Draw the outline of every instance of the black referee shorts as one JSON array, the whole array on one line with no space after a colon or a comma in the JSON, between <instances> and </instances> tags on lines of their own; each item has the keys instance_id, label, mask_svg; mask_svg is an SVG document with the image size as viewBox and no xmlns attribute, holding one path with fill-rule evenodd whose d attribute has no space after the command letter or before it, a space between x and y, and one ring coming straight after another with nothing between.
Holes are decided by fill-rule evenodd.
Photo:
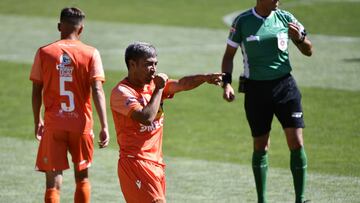
<instances>
[{"instance_id":1,"label":"black referee shorts","mask_svg":"<svg viewBox=\"0 0 360 203\"><path fill-rule=\"evenodd\" d=\"M273 115L275 114L283 128L305 128L301 103L301 94L293 77L289 73L285 76L271 81L263 81L247 80L245 87L245 108L247 119L254 137L260 136L266 133L270 132Z\"/></svg>"}]
</instances>

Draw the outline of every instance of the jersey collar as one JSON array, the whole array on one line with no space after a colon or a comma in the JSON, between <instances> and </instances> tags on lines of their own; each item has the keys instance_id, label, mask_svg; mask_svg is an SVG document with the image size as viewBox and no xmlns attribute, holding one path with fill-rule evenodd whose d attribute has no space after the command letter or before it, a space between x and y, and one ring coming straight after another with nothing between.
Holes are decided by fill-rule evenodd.
<instances>
[{"instance_id":1,"label":"jersey collar","mask_svg":"<svg viewBox=\"0 0 360 203\"><path fill-rule=\"evenodd\" d=\"M271 11L270 15L269 16L265 18L256 13L255 6L253 9L252 7L252 12L254 16L262 20L265 20L270 18L274 15L274 11Z\"/></svg>"}]
</instances>

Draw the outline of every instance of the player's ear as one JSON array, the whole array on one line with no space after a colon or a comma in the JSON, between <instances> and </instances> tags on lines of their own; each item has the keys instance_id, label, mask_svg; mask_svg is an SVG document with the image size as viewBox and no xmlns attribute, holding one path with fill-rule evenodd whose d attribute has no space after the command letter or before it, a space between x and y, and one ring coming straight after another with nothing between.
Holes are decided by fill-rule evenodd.
<instances>
[{"instance_id":1,"label":"player's ear","mask_svg":"<svg viewBox=\"0 0 360 203\"><path fill-rule=\"evenodd\" d=\"M131 68L135 68L136 66L136 61L131 59L129 61L129 70Z\"/></svg>"},{"instance_id":2,"label":"player's ear","mask_svg":"<svg viewBox=\"0 0 360 203\"><path fill-rule=\"evenodd\" d=\"M84 27L83 23L81 26L80 24L80 27L78 31L78 35L80 35L82 32Z\"/></svg>"},{"instance_id":3,"label":"player's ear","mask_svg":"<svg viewBox=\"0 0 360 203\"><path fill-rule=\"evenodd\" d=\"M61 23L58 23L57 25L58 31L62 32L61 31Z\"/></svg>"}]
</instances>

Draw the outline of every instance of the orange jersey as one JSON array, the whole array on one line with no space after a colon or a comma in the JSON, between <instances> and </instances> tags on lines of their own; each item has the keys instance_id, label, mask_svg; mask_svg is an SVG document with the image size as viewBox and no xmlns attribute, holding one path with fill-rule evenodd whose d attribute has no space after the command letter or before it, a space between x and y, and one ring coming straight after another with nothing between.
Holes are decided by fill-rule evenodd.
<instances>
[{"instance_id":1,"label":"orange jersey","mask_svg":"<svg viewBox=\"0 0 360 203\"><path fill-rule=\"evenodd\" d=\"M133 111L142 109L147 105L151 98L155 86L152 81L151 84L147 85L142 89L138 89L131 86L131 85L126 78L116 85L111 94L110 102L114 121L117 135L117 139L120 149L120 157L136 158L148 160L164 165L162 153L162 144L163 130L164 116L162 108L162 103L158 113L151 125L147 126L136 121L131 118L131 114ZM166 86L163 95L163 99L172 97L174 95L167 95Z\"/></svg>"},{"instance_id":2,"label":"orange jersey","mask_svg":"<svg viewBox=\"0 0 360 203\"><path fill-rule=\"evenodd\" d=\"M93 123L92 118L92 110L90 98L91 90L91 83L95 80L105 81L104 73L102 63L99 52L94 48L84 44L77 40L60 40L42 47L37 51L29 79L36 83L43 84L43 100L45 108L45 112L44 119L46 128L51 129L87 133L91 132Z\"/></svg>"}]
</instances>

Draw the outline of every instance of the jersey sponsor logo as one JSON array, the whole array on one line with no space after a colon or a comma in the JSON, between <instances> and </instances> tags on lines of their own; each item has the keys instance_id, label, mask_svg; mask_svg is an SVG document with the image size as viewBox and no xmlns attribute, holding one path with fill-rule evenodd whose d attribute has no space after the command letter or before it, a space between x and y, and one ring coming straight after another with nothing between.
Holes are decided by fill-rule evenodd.
<instances>
[{"instance_id":1,"label":"jersey sponsor logo","mask_svg":"<svg viewBox=\"0 0 360 203\"><path fill-rule=\"evenodd\" d=\"M304 115L303 114L302 112L293 112L291 116L291 117L296 118L300 118Z\"/></svg>"},{"instance_id":2,"label":"jersey sponsor logo","mask_svg":"<svg viewBox=\"0 0 360 203\"><path fill-rule=\"evenodd\" d=\"M63 109L59 109L58 113L56 115L57 117L64 118L64 119L67 118L73 118L77 119L79 118L79 114L78 113L73 111L71 112L64 111Z\"/></svg>"},{"instance_id":3,"label":"jersey sponsor logo","mask_svg":"<svg viewBox=\"0 0 360 203\"><path fill-rule=\"evenodd\" d=\"M260 37L258 36L250 35L250 36L246 38L247 43L248 42L253 41L260 41Z\"/></svg>"},{"instance_id":4,"label":"jersey sponsor logo","mask_svg":"<svg viewBox=\"0 0 360 203\"><path fill-rule=\"evenodd\" d=\"M141 187L141 181L140 180L136 180L136 182L135 182L138 188L140 189Z\"/></svg>"},{"instance_id":5,"label":"jersey sponsor logo","mask_svg":"<svg viewBox=\"0 0 360 203\"><path fill-rule=\"evenodd\" d=\"M60 56L60 64L56 67L60 74L60 77L72 77L73 67L68 65L71 65L71 58L65 53Z\"/></svg>"},{"instance_id":6,"label":"jersey sponsor logo","mask_svg":"<svg viewBox=\"0 0 360 203\"><path fill-rule=\"evenodd\" d=\"M140 132L150 132L158 129L162 127L163 125L164 118L162 116L161 118L152 122L151 125L144 125L140 123Z\"/></svg>"},{"instance_id":7,"label":"jersey sponsor logo","mask_svg":"<svg viewBox=\"0 0 360 203\"><path fill-rule=\"evenodd\" d=\"M70 65L71 63L71 59L65 52L64 54L60 56L60 63L64 65Z\"/></svg>"},{"instance_id":8,"label":"jersey sponsor logo","mask_svg":"<svg viewBox=\"0 0 360 203\"><path fill-rule=\"evenodd\" d=\"M278 48L282 51L286 51L288 47L288 37L287 33L279 33L277 34Z\"/></svg>"}]
</instances>

